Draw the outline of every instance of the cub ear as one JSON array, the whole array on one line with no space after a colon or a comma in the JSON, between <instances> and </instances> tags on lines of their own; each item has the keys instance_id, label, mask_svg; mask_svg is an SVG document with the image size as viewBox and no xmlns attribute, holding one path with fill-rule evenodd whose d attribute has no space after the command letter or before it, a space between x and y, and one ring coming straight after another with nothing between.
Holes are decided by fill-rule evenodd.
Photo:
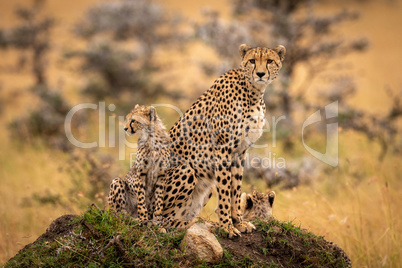
<instances>
[{"instance_id":1,"label":"cub ear","mask_svg":"<svg viewBox=\"0 0 402 268\"><path fill-rule=\"evenodd\" d=\"M138 107L140 105L136 104L134 108L134 109Z\"/></svg>"},{"instance_id":2,"label":"cub ear","mask_svg":"<svg viewBox=\"0 0 402 268\"><path fill-rule=\"evenodd\" d=\"M274 201L274 200L276 196L275 192L273 191L272 191L268 193L268 201L269 203L271 208L272 208Z\"/></svg>"},{"instance_id":3,"label":"cub ear","mask_svg":"<svg viewBox=\"0 0 402 268\"><path fill-rule=\"evenodd\" d=\"M253 48L250 47L250 46L246 44L242 44L241 46L240 44L239 51L239 52L242 58L244 58L245 55L247 51L248 51Z\"/></svg>"},{"instance_id":4,"label":"cub ear","mask_svg":"<svg viewBox=\"0 0 402 268\"><path fill-rule=\"evenodd\" d=\"M253 203L252 199L248 194L247 196L247 200L246 198L247 204L246 205L246 209L251 209L253 207Z\"/></svg>"},{"instance_id":5,"label":"cub ear","mask_svg":"<svg viewBox=\"0 0 402 268\"><path fill-rule=\"evenodd\" d=\"M259 193L258 192L254 190L252 194L253 198L258 199L259 195L258 196Z\"/></svg>"},{"instance_id":6,"label":"cub ear","mask_svg":"<svg viewBox=\"0 0 402 268\"><path fill-rule=\"evenodd\" d=\"M248 209L251 209L253 206L253 202L249 194L244 193L243 192L241 196L240 207L241 207L241 211L244 212Z\"/></svg>"},{"instance_id":7,"label":"cub ear","mask_svg":"<svg viewBox=\"0 0 402 268\"><path fill-rule=\"evenodd\" d=\"M284 46L280 45L279 45L274 48L273 49L279 56L281 61L283 61L285 59L286 49Z\"/></svg>"},{"instance_id":8,"label":"cub ear","mask_svg":"<svg viewBox=\"0 0 402 268\"><path fill-rule=\"evenodd\" d=\"M150 121L154 121L156 118L156 109L154 107L150 106L149 111Z\"/></svg>"}]
</instances>

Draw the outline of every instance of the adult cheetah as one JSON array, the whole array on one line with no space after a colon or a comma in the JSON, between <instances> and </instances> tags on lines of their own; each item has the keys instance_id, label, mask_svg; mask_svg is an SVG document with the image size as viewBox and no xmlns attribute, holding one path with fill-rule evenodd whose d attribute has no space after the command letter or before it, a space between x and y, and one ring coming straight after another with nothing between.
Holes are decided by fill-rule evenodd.
<instances>
[{"instance_id":1,"label":"adult cheetah","mask_svg":"<svg viewBox=\"0 0 402 268\"><path fill-rule=\"evenodd\" d=\"M244 221L240 209L241 185L246 152L250 147L261 136L264 124L265 106L263 98L266 87L275 79L282 65L286 51L285 47L279 45L272 49L260 47L254 48L244 44L238 48L242 59L240 68L231 70L221 76L180 118L170 130L171 150L171 160L178 165L188 164L194 169L197 181L194 187L186 186L186 195L191 195L191 203L182 203L183 215L191 214L187 219L198 215L202 207L211 194L211 190L216 184L218 195L218 213L220 227L224 229L230 237L238 235L242 232L251 232L254 227L251 223ZM176 188L166 190L168 194ZM181 194L181 190L176 194Z\"/></svg>"}]
</instances>

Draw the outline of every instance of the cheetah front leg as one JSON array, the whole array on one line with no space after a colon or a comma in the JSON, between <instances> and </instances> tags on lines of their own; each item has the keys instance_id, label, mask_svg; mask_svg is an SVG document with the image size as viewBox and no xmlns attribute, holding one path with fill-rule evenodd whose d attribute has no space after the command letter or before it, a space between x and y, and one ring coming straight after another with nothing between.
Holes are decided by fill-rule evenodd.
<instances>
[{"instance_id":1,"label":"cheetah front leg","mask_svg":"<svg viewBox=\"0 0 402 268\"><path fill-rule=\"evenodd\" d=\"M163 183L163 176L159 176L157 183L155 187L155 207L153 213L153 218L154 220L157 225L161 225L162 221L163 205L163 194L164 190Z\"/></svg>"},{"instance_id":2,"label":"cheetah front leg","mask_svg":"<svg viewBox=\"0 0 402 268\"><path fill-rule=\"evenodd\" d=\"M252 231L255 227L252 223L243 221L243 217L240 209L241 191L241 187L243 174L244 160L245 156L237 156L233 162L231 168L231 195L232 199L231 200L231 210L232 220L234 225L240 232L244 232L248 233Z\"/></svg>"},{"instance_id":3,"label":"cheetah front leg","mask_svg":"<svg viewBox=\"0 0 402 268\"><path fill-rule=\"evenodd\" d=\"M137 205L138 217L141 222L147 222L148 220L148 216L145 199L145 183L147 175L147 173L140 171L142 172L138 172L139 176L136 178L139 178L135 181L134 186L135 190L137 194Z\"/></svg>"},{"instance_id":4,"label":"cheetah front leg","mask_svg":"<svg viewBox=\"0 0 402 268\"><path fill-rule=\"evenodd\" d=\"M125 183L119 176L112 181L110 188L108 196L108 202L110 209L114 210L117 212L124 211L126 208L126 198Z\"/></svg>"},{"instance_id":5,"label":"cheetah front leg","mask_svg":"<svg viewBox=\"0 0 402 268\"><path fill-rule=\"evenodd\" d=\"M241 232L236 228L233 225L231 213L231 177L231 161L226 153L226 157L218 156L216 161L215 176L217 182L218 200L218 205L217 212L219 219L219 225L224 231L228 233L229 238L233 238L235 236L240 235Z\"/></svg>"}]
</instances>

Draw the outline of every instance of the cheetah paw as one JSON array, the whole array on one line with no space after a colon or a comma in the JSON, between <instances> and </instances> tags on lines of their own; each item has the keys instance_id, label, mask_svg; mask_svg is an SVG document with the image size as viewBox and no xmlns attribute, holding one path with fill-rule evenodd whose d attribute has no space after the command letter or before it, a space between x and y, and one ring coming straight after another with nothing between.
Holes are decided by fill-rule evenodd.
<instances>
[{"instance_id":1,"label":"cheetah paw","mask_svg":"<svg viewBox=\"0 0 402 268\"><path fill-rule=\"evenodd\" d=\"M167 232L168 231L164 228L162 227L158 229L158 233L162 234L166 234Z\"/></svg>"},{"instance_id":2,"label":"cheetah paw","mask_svg":"<svg viewBox=\"0 0 402 268\"><path fill-rule=\"evenodd\" d=\"M146 219L138 219L139 221L139 226L151 226L152 224L152 222L150 220Z\"/></svg>"},{"instance_id":3,"label":"cheetah paw","mask_svg":"<svg viewBox=\"0 0 402 268\"><path fill-rule=\"evenodd\" d=\"M238 236L241 237L241 232L233 226L231 225L232 226L225 227L221 227L225 233L226 233L229 239L231 239Z\"/></svg>"},{"instance_id":4,"label":"cheetah paw","mask_svg":"<svg viewBox=\"0 0 402 268\"><path fill-rule=\"evenodd\" d=\"M156 226L161 226L163 225L163 221L162 216L154 216L153 220L152 221L153 225Z\"/></svg>"},{"instance_id":5,"label":"cheetah paw","mask_svg":"<svg viewBox=\"0 0 402 268\"><path fill-rule=\"evenodd\" d=\"M234 224L235 228L237 228L240 232L247 233L251 233L253 229L254 231L256 228L252 223L248 222L242 222Z\"/></svg>"}]
</instances>

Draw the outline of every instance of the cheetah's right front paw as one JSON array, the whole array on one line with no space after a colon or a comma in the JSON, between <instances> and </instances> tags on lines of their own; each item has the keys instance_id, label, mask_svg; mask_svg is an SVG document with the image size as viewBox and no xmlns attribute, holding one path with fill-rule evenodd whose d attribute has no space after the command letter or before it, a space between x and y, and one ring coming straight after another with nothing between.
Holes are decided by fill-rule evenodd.
<instances>
[{"instance_id":1,"label":"cheetah's right front paw","mask_svg":"<svg viewBox=\"0 0 402 268\"><path fill-rule=\"evenodd\" d=\"M228 238L231 239L238 236L241 237L241 232L232 225L231 225L227 227L221 227L225 233L227 233Z\"/></svg>"},{"instance_id":2,"label":"cheetah's right front paw","mask_svg":"<svg viewBox=\"0 0 402 268\"><path fill-rule=\"evenodd\" d=\"M239 230L244 233L251 233L253 229L254 231L256 228L252 223L248 222L240 222L242 223L237 223L233 225Z\"/></svg>"}]
</instances>

